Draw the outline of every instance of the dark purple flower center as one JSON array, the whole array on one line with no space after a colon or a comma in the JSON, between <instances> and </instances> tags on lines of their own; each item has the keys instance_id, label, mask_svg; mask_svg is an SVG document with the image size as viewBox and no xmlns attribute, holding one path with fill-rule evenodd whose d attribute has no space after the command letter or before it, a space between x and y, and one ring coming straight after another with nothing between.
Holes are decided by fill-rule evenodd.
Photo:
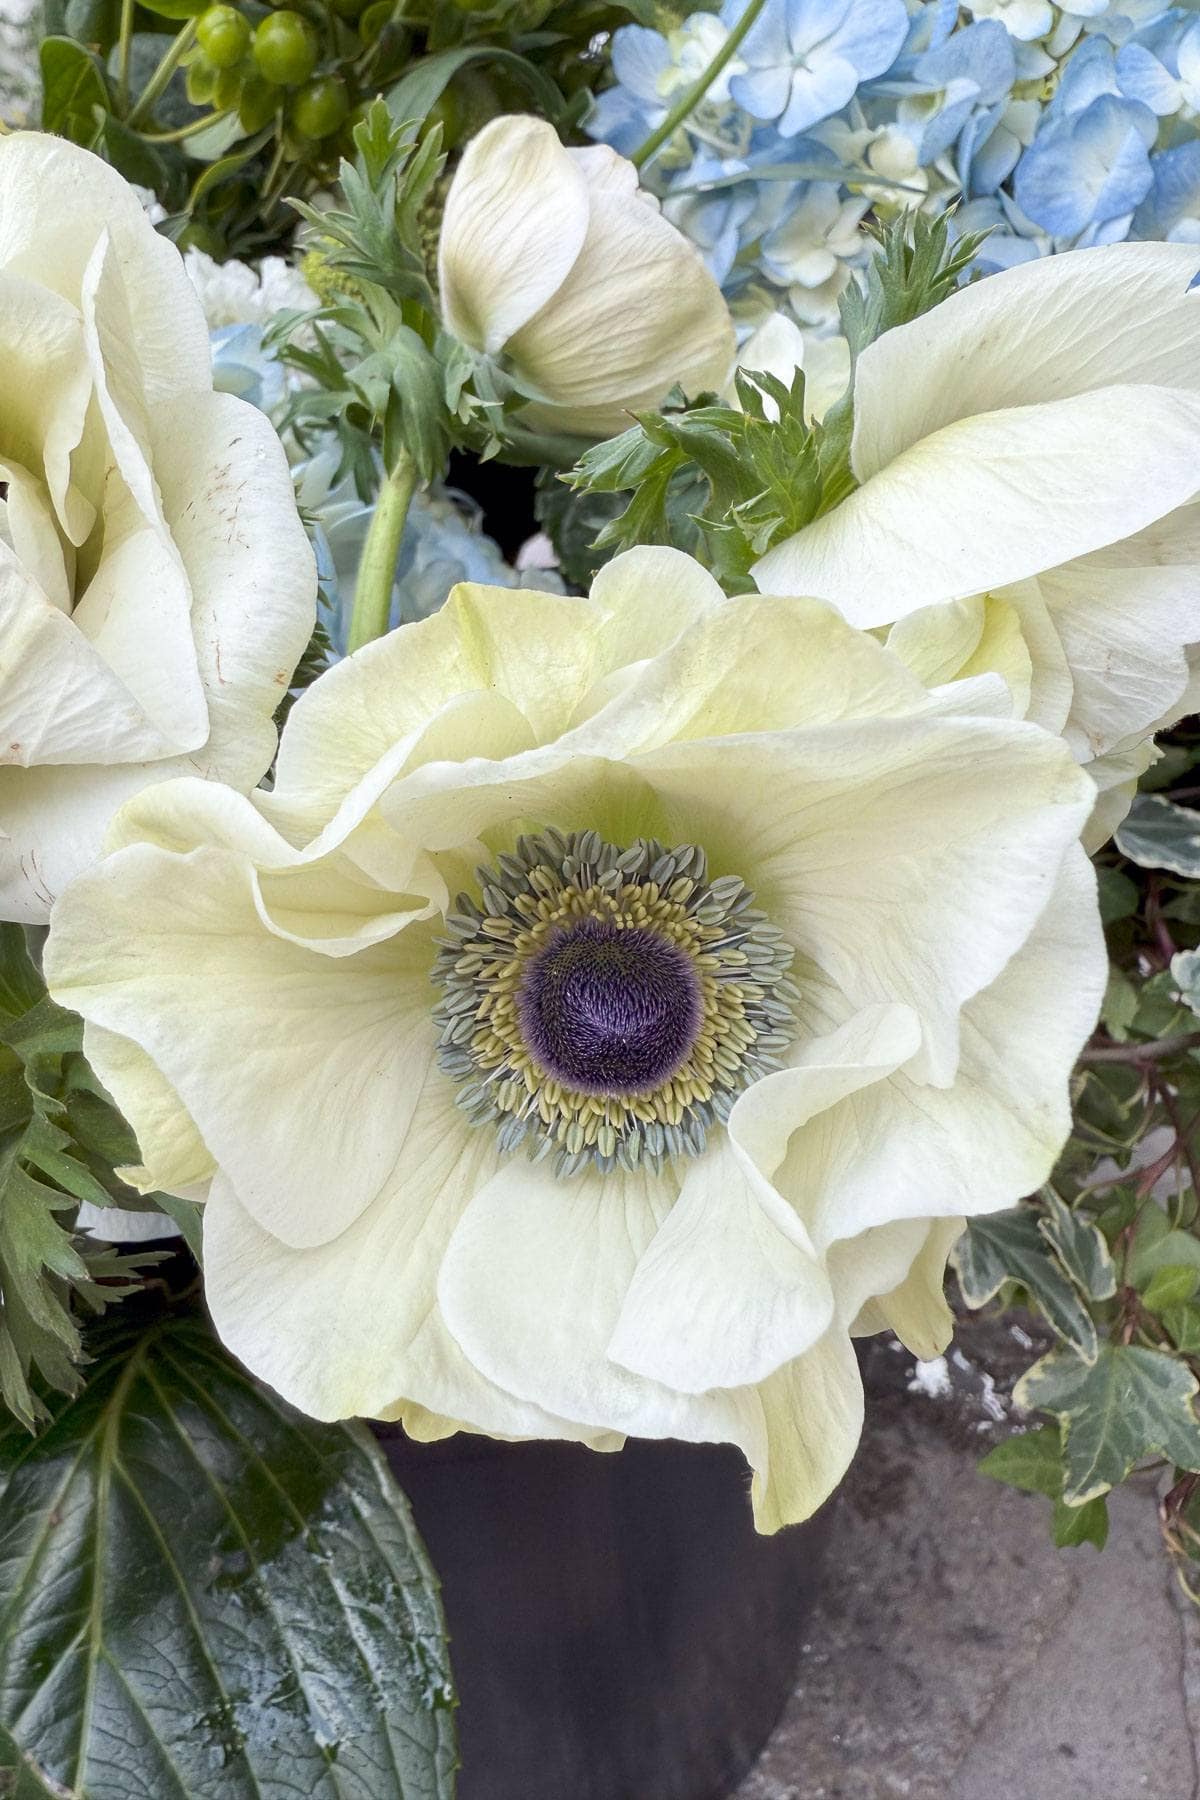
<instances>
[{"instance_id":1,"label":"dark purple flower center","mask_svg":"<svg viewBox=\"0 0 1200 1800\"><path fill-rule=\"evenodd\" d=\"M543 1070L566 1087L594 1096L647 1093L666 1081L686 1062L703 1021L703 998L694 962L682 949L654 930L624 927L586 917L557 931L529 962L515 1000L527 1048Z\"/></svg>"}]
</instances>

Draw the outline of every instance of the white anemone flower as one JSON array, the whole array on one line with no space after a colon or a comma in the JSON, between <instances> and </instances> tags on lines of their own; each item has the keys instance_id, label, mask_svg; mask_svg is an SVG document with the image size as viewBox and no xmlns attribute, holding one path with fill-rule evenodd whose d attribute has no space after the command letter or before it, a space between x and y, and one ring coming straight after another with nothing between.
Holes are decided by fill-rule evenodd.
<instances>
[{"instance_id":1,"label":"white anemone flower","mask_svg":"<svg viewBox=\"0 0 1200 1800\"><path fill-rule=\"evenodd\" d=\"M268 421L246 403L213 391L206 319L175 247L155 231L130 185L97 157L54 136L20 133L0 137L0 339L6 385L0 424L0 919L40 922L71 875L97 853L109 817L131 793L166 776L199 773L249 790L268 768L277 742L272 717L313 627L316 577L282 448Z\"/></svg>"},{"instance_id":2,"label":"white anemone flower","mask_svg":"<svg viewBox=\"0 0 1200 1800\"><path fill-rule=\"evenodd\" d=\"M1200 296L1189 287L1200 263L1196 246L1141 242L1084 250L1015 267L959 292L924 316L887 333L863 352L855 371L851 468L860 485L840 505L767 553L753 571L762 589L829 598L856 626L889 630L892 645L928 683L999 668L1026 716L1062 735L1101 791L1087 837L1090 848L1105 840L1127 810L1137 774L1153 756L1152 734L1196 706L1191 657L1200 641Z\"/></svg>"},{"instance_id":3,"label":"white anemone flower","mask_svg":"<svg viewBox=\"0 0 1200 1800\"><path fill-rule=\"evenodd\" d=\"M534 401L524 416L547 427L600 438L627 428L630 412L656 407L677 382L690 394L721 389L734 363L735 339L726 303L694 246L662 215L655 197L639 189L636 168L605 145L566 150L549 123L521 115L496 118L468 144L449 190L439 239L439 286L443 314L450 331L480 352L504 356Z\"/></svg>"},{"instance_id":4,"label":"white anemone flower","mask_svg":"<svg viewBox=\"0 0 1200 1800\"><path fill-rule=\"evenodd\" d=\"M283 732L274 791L249 797L189 780L151 789L122 811L103 862L77 879L57 905L44 961L52 994L84 1015L86 1052L138 1133L142 1187L204 1191L206 1293L219 1333L251 1369L310 1415L391 1417L424 1439L466 1428L508 1438L558 1437L611 1448L626 1434L739 1444L753 1467L755 1516L766 1531L809 1515L843 1475L860 1435L863 1401L851 1334L891 1326L921 1358L937 1355L951 1332L941 1277L963 1215L1007 1206L1045 1179L1069 1130L1068 1076L1096 1014L1107 971L1091 870L1077 842L1092 788L1058 737L991 712L999 680L961 687L953 714L883 646L820 601L724 595L697 563L670 549L635 549L607 565L587 599L461 585L435 616L375 642L322 676L297 703Z\"/></svg>"}]
</instances>

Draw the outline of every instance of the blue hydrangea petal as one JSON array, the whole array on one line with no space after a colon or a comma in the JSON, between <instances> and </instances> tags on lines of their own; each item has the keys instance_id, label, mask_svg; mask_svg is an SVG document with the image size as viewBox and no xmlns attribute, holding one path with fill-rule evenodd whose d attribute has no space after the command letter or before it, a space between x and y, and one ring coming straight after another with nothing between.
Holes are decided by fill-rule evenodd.
<instances>
[{"instance_id":1,"label":"blue hydrangea petal","mask_svg":"<svg viewBox=\"0 0 1200 1800\"><path fill-rule=\"evenodd\" d=\"M1137 43L1128 43L1118 52L1115 61L1115 70L1121 93L1127 98L1139 101L1160 117L1170 116L1178 110L1182 97L1179 82L1150 50Z\"/></svg>"},{"instance_id":2,"label":"blue hydrangea petal","mask_svg":"<svg viewBox=\"0 0 1200 1800\"><path fill-rule=\"evenodd\" d=\"M1057 237L1073 237L1093 226L1132 212L1149 191L1153 179L1145 135L1146 108L1103 93L1075 118L1042 131L1017 167L1014 190L1018 205L1036 223Z\"/></svg>"}]
</instances>

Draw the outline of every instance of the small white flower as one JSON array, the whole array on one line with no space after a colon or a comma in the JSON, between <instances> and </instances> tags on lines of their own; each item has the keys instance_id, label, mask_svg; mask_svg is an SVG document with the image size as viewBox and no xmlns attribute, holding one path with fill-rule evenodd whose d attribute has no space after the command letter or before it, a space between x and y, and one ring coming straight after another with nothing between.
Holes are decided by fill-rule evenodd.
<instances>
[{"instance_id":1,"label":"small white flower","mask_svg":"<svg viewBox=\"0 0 1200 1800\"><path fill-rule=\"evenodd\" d=\"M198 248L186 251L183 264L199 297L210 330L247 323L265 325L281 310L310 310L318 305L317 297L299 271L281 257L265 257L257 269L235 259L219 263Z\"/></svg>"}]
</instances>

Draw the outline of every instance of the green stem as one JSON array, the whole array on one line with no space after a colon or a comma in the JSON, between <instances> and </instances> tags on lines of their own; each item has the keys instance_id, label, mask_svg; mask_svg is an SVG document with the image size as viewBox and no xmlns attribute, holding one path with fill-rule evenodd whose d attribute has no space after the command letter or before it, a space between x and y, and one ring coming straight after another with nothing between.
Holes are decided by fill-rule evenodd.
<instances>
[{"instance_id":1,"label":"green stem","mask_svg":"<svg viewBox=\"0 0 1200 1800\"><path fill-rule=\"evenodd\" d=\"M119 113L125 113L129 100L129 71L135 0L122 0L120 19L117 64Z\"/></svg>"},{"instance_id":2,"label":"green stem","mask_svg":"<svg viewBox=\"0 0 1200 1800\"><path fill-rule=\"evenodd\" d=\"M180 142L205 130L227 116L229 109L212 111L193 121L188 124L171 131L160 133L139 133L144 142L154 144L163 144Z\"/></svg>"},{"instance_id":3,"label":"green stem","mask_svg":"<svg viewBox=\"0 0 1200 1800\"><path fill-rule=\"evenodd\" d=\"M136 128L149 113L168 85L180 62L195 40L198 21L194 17L188 19L171 43L155 69L126 122L132 128Z\"/></svg>"},{"instance_id":4,"label":"green stem","mask_svg":"<svg viewBox=\"0 0 1200 1800\"><path fill-rule=\"evenodd\" d=\"M351 653L384 634L387 630L396 566L408 511L415 485L415 467L407 452L401 451L396 464L387 476L380 491L363 550L357 576L349 634L349 649Z\"/></svg>"},{"instance_id":5,"label":"green stem","mask_svg":"<svg viewBox=\"0 0 1200 1800\"><path fill-rule=\"evenodd\" d=\"M752 25L763 10L766 0L751 0L741 18L731 31L727 39L697 80L683 95L659 126L630 158L635 167L642 168L686 119L704 97L713 83L732 58Z\"/></svg>"}]
</instances>

